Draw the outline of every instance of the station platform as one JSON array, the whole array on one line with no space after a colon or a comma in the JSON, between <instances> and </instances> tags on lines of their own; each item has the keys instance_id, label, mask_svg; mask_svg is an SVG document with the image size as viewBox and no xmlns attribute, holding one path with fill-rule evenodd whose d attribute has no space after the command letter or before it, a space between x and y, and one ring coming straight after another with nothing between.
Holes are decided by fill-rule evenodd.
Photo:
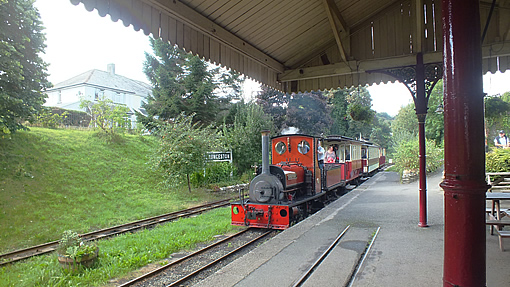
<instances>
[{"instance_id":1,"label":"station platform","mask_svg":"<svg viewBox=\"0 0 510 287\"><path fill-rule=\"evenodd\" d=\"M428 227L419 227L419 193L418 182L407 184L401 184L397 173L382 171L312 216L275 236L251 252L228 265L194 286L293 286L345 228L350 226L338 244L302 286L443 286L443 244L444 217L443 190L438 186L442 179L442 173L436 173L427 177L428 215ZM506 239L507 251L502 252L499 247L498 236L490 234L488 226L486 230L487 240L487 286L510 286L510 239ZM378 232L357 274L353 277L353 271L368 242Z\"/></svg>"}]
</instances>

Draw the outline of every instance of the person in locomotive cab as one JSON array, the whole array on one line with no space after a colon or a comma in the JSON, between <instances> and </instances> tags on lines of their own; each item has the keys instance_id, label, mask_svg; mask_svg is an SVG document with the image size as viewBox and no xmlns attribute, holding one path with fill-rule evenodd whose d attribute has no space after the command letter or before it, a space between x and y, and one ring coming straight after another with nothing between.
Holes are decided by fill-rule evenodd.
<instances>
[{"instance_id":1,"label":"person in locomotive cab","mask_svg":"<svg viewBox=\"0 0 510 287\"><path fill-rule=\"evenodd\" d=\"M317 153L319 168L322 170L324 166L325 151L323 147L322 148L321 143L322 142L318 141Z\"/></svg>"},{"instance_id":2,"label":"person in locomotive cab","mask_svg":"<svg viewBox=\"0 0 510 287\"><path fill-rule=\"evenodd\" d=\"M298 144L298 151L302 154L307 154L310 148L308 144L304 140L302 141Z\"/></svg>"},{"instance_id":3,"label":"person in locomotive cab","mask_svg":"<svg viewBox=\"0 0 510 287\"><path fill-rule=\"evenodd\" d=\"M336 154L335 154L333 145L331 145L328 149L325 156L326 158L326 162L329 163L334 163L336 159Z\"/></svg>"},{"instance_id":4,"label":"person in locomotive cab","mask_svg":"<svg viewBox=\"0 0 510 287\"><path fill-rule=\"evenodd\" d=\"M499 136L497 136L494 140L495 146L498 148L506 148L510 147L510 142L508 138L503 130L500 130L499 132Z\"/></svg>"}]
</instances>

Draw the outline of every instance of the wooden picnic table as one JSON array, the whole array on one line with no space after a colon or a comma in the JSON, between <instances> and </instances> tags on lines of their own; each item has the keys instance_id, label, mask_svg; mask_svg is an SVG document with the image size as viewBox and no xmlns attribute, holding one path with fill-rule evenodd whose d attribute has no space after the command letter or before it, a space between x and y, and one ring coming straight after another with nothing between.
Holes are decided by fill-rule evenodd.
<instances>
[{"instance_id":1,"label":"wooden picnic table","mask_svg":"<svg viewBox=\"0 0 510 287\"><path fill-rule=\"evenodd\" d=\"M487 185L488 183L491 187L489 188L489 192L495 191L500 192L510 192L510 172L488 172L486 173L486 177ZM491 176L496 176L499 178L493 181L491 180Z\"/></svg>"},{"instance_id":2,"label":"wooden picnic table","mask_svg":"<svg viewBox=\"0 0 510 287\"><path fill-rule=\"evenodd\" d=\"M510 231L503 231L502 228L506 225L510 225L510 221L502 221L502 214L501 210L500 201L505 200L510 200L510 193L496 192L486 192L486 200L491 200L492 204L491 203L491 208L487 221L486 219L486 224L491 226L490 231L492 236L495 228L499 239L500 250L504 251L502 239L505 238L510 238Z\"/></svg>"}]
</instances>

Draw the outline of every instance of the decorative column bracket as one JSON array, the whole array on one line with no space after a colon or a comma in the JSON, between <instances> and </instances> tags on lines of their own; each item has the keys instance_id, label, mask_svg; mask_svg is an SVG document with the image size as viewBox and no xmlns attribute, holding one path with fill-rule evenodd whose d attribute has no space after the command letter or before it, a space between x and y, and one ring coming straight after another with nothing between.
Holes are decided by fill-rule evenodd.
<instances>
[{"instance_id":1,"label":"decorative column bracket","mask_svg":"<svg viewBox=\"0 0 510 287\"><path fill-rule=\"evenodd\" d=\"M417 80L416 82L417 74L417 65L413 65L409 66L405 66L391 69L385 69L365 71L368 73L380 73L388 75L394 78L405 85L410 92L413 98L413 100L417 109L417 114L421 114L424 112L419 110L419 101L417 97ZM426 102L427 104L431 93L437 82L442 78L443 74L443 63L439 62L435 63L424 64L424 78L425 90Z\"/></svg>"}]
</instances>

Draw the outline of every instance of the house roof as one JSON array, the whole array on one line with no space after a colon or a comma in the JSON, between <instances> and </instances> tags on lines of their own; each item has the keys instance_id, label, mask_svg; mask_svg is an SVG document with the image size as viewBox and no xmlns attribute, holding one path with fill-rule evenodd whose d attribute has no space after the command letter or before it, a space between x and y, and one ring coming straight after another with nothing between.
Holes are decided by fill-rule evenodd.
<instances>
[{"instance_id":1,"label":"house roof","mask_svg":"<svg viewBox=\"0 0 510 287\"><path fill-rule=\"evenodd\" d=\"M132 25L135 30L143 30L145 34L162 39L213 62L237 71L264 84L283 91L310 91L396 81L393 77L374 71L416 65L418 53L423 54L424 64L442 63L443 40L440 1L434 0L251 0L184 0L174 1L152 0L69 0L76 5L82 2L88 11L96 10L101 17L109 15L113 21L121 20L126 27ZM496 2L494 13L490 13L492 0L480 0L480 24L483 31L488 18L492 15L483 44L483 72L506 71L510 66L510 0L500 0Z\"/></svg>"},{"instance_id":2,"label":"house roof","mask_svg":"<svg viewBox=\"0 0 510 287\"><path fill-rule=\"evenodd\" d=\"M104 88L114 90L125 93L134 94L144 97L146 97L151 94L152 88L149 84L112 73L103 71L97 69L93 69L59 83L55 85L52 89L48 89L48 91L83 85L95 86L99 88Z\"/></svg>"}]
</instances>

